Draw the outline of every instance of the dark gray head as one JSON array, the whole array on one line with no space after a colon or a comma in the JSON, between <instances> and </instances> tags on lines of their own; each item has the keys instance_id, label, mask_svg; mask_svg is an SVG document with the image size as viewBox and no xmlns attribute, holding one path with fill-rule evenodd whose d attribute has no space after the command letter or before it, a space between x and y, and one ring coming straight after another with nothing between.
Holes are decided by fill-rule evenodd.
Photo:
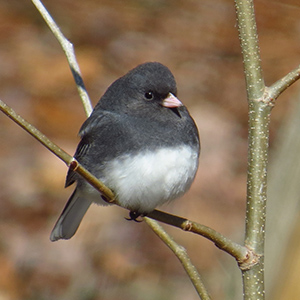
<instances>
[{"instance_id":1,"label":"dark gray head","mask_svg":"<svg viewBox=\"0 0 300 300\"><path fill-rule=\"evenodd\" d=\"M133 114L138 111L145 110L151 110L156 108L162 108L164 99L168 97L169 94L176 96L177 92L176 83L174 77L168 68L157 62L149 62L140 65L130 71L125 75L114 82L107 90L95 108L98 109L113 111L121 111L122 113Z\"/></svg>"}]
</instances>

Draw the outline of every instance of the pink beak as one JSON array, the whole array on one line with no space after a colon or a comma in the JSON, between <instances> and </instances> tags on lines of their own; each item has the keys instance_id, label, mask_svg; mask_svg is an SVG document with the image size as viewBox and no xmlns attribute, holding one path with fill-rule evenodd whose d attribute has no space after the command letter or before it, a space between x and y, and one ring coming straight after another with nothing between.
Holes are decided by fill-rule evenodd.
<instances>
[{"instance_id":1,"label":"pink beak","mask_svg":"<svg viewBox=\"0 0 300 300\"><path fill-rule=\"evenodd\" d=\"M162 105L163 106L169 108L175 108L180 106L184 106L183 105L180 100L171 93L169 93L167 97L163 100Z\"/></svg>"}]
</instances>

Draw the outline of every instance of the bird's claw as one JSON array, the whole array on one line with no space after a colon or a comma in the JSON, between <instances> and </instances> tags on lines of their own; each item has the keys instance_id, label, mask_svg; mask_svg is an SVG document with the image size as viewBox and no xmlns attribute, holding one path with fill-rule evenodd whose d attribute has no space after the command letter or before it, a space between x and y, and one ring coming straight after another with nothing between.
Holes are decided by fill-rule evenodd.
<instances>
[{"instance_id":1,"label":"bird's claw","mask_svg":"<svg viewBox=\"0 0 300 300\"><path fill-rule=\"evenodd\" d=\"M142 219L138 220L137 218L141 216L142 217L146 215L139 213L135 211L130 211L129 214L129 218L124 217L126 218L125 219L129 221L133 221L138 222L138 223L143 221Z\"/></svg>"}]
</instances>

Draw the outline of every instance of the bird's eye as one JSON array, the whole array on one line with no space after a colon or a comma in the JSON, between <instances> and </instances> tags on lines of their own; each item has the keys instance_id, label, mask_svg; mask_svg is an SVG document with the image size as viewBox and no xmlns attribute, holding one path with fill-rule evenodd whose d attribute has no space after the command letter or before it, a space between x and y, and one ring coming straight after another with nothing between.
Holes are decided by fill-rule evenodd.
<instances>
[{"instance_id":1,"label":"bird's eye","mask_svg":"<svg viewBox=\"0 0 300 300\"><path fill-rule=\"evenodd\" d=\"M147 92L145 94L145 98L148 100L152 100L154 96L152 91Z\"/></svg>"}]
</instances>

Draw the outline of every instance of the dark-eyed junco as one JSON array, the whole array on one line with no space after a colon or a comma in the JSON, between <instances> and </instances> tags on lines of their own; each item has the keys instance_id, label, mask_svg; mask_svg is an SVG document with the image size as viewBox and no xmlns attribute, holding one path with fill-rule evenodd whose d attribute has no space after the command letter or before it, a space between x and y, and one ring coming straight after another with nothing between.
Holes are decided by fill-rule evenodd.
<instances>
[{"instance_id":1,"label":"dark-eyed junco","mask_svg":"<svg viewBox=\"0 0 300 300\"><path fill-rule=\"evenodd\" d=\"M175 79L168 68L158 62L149 62L138 66L114 82L107 90L95 107L90 117L85 121L80 130L81 140L76 150L75 157L80 163L114 192L119 205L137 214L146 214L154 210L157 206L183 195L190 187L197 171L200 148L198 130L188 111L178 99ZM77 186L66 205L53 230L50 237L51 241L71 238L75 233L84 215L92 202L103 205L108 205L102 198L100 193L75 172L69 169L66 180L66 187L76 182Z\"/></svg>"}]
</instances>

